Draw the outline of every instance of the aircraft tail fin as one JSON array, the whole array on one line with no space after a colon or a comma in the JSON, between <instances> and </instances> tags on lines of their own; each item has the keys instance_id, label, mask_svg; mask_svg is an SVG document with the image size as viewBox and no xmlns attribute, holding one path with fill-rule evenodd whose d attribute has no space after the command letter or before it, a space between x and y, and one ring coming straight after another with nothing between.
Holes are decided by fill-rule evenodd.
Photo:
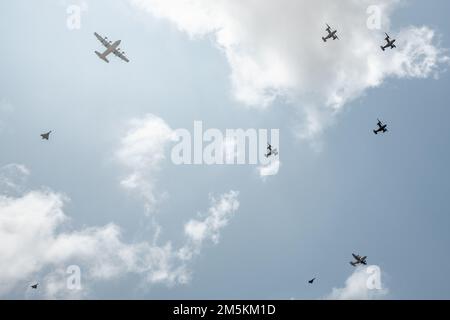
<instances>
[{"instance_id":1,"label":"aircraft tail fin","mask_svg":"<svg viewBox=\"0 0 450 320\"><path fill-rule=\"evenodd\" d=\"M325 43L326 41L326 40L323 36L322 39Z\"/></svg>"},{"instance_id":2,"label":"aircraft tail fin","mask_svg":"<svg viewBox=\"0 0 450 320\"><path fill-rule=\"evenodd\" d=\"M108 63L109 63L109 60L105 59L107 58L103 56L100 52L96 51L95 52L99 58L103 60Z\"/></svg>"},{"instance_id":3,"label":"aircraft tail fin","mask_svg":"<svg viewBox=\"0 0 450 320\"><path fill-rule=\"evenodd\" d=\"M385 49L382 45L381 48L384 52L385 50Z\"/></svg>"},{"instance_id":4,"label":"aircraft tail fin","mask_svg":"<svg viewBox=\"0 0 450 320\"><path fill-rule=\"evenodd\" d=\"M374 134L377 135L379 133L375 130L373 130Z\"/></svg>"}]
</instances>

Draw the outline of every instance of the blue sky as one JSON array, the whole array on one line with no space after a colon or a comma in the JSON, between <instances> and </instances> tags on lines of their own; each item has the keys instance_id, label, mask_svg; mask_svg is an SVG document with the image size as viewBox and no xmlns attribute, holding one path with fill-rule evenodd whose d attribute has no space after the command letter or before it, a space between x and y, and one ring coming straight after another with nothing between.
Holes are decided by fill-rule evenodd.
<instances>
[{"instance_id":1,"label":"blue sky","mask_svg":"<svg viewBox=\"0 0 450 320\"><path fill-rule=\"evenodd\" d=\"M0 238L10 240L10 223L24 228L13 239L24 237L35 212L42 210L42 224L36 223L32 239L14 247L4 240L0 252L6 257L0 265L1 298L37 299L42 298L235 299L317 299L328 297L334 288L345 288L354 270L349 264L352 252L367 255L369 263L381 267L383 287L389 290L376 297L392 299L450 299L449 216L449 154L448 64L436 61L432 73L404 71L404 64L386 67L375 86L358 87L366 69L349 66L398 58L392 51L371 61L346 42L345 32L352 33L351 44L369 31L343 27L340 44L330 43L336 54L324 53L325 65L313 59L307 45L315 35L300 22L291 22L299 31L299 45L293 45L287 36L271 48L270 37L262 39L257 11L245 38L234 38L231 26L242 26L220 12L229 8L209 8L241 50L256 61L264 61L258 50L282 55L281 70L250 70L248 83L257 102L238 93L247 88L238 73L244 65L231 63L235 46L226 47L207 18L203 26L205 33L176 14L177 1L155 13L145 5L158 9L159 1L87 1L81 16L81 30L68 30L66 6L82 2L58 1L39 2L22 0L0 4L0 33L3 43L0 64L0 166L3 172L13 169L14 193L3 182L0 209ZM280 128L280 169L277 175L261 179L254 166L176 166L170 162L170 145L153 121L149 121L148 140L159 137L163 146L149 141L150 153L145 153L144 164L117 159L118 150L132 148L123 140L136 129L129 121L139 119L145 123L147 114L162 120L169 130L180 128L192 129L194 120L202 120L206 128ZM409 59L406 45L417 40L411 36L410 26L427 26L435 32L432 48L449 47L448 2L442 0L429 3L414 1L401 2L390 15L389 33L405 35L397 51ZM154 280L158 270L135 267L113 255L118 247L126 251L138 244L150 244L160 248L170 242L173 250L186 247L194 256L186 261L171 260L183 276L173 279ZM127 64L113 57L108 65L93 54L102 47L93 35L93 31L120 40L131 61ZM218 209L227 226L210 230L199 245L184 231L189 221L203 221L208 228L209 207ZM148 213L142 189L125 190L119 182L132 173L140 174L158 200ZM80 265L83 292L66 291L61 270L72 264ZM73 235L79 233L109 253L98 260L79 249L87 244L76 237L63 245L57 235ZM65 200L61 208L68 220L49 228L47 212L39 204L50 202L59 208L54 196ZM108 228L114 247L102 242L100 229L112 223L122 230L119 238ZM324 105L332 86L340 93L344 91L344 103ZM125 265L104 278L96 273L102 264L114 266L118 260ZM387 122L390 132L380 137L372 133L377 117ZM342 88L338 78L322 81L328 73L355 73ZM305 110L317 111L318 132L308 128ZM346 19L366 19L366 12L350 4ZM278 9L267 25L279 23L283 8ZM39 133L54 130L49 142L40 141ZM155 165L145 163L159 153L166 157ZM267 89L279 92L264 107ZM34 280L42 283L39 292L26 289ZM245 15L247 8L234 8L236 20ZM339 16L332 5L323 20ZM251 86L268 77L262 91ZM39 230L50 230L51 237L41 240ZM199 12L181 10L201 22ZM30 173L24 173L9 164L22 164ZM15 209L23 213L24 220L14 220ZM151 263L153 249L139 248L148 255ZM311 287L306 281L317 276L317 282ZM235 210L226 207L236 201L240 204ZM36 199L22 201L35 191ZM330 49L320 44L310 50ZM361 47L373 45L370 37ZM13 274L8 266L20 265ZM212 235L221 233L217 243ZM348 56L358 59L338 61ZM158 242L152 241L159 230ZM18 181L24 174L27 182ZM240 193L230 196L231 189Z\"/></svg>"}]
</instances>

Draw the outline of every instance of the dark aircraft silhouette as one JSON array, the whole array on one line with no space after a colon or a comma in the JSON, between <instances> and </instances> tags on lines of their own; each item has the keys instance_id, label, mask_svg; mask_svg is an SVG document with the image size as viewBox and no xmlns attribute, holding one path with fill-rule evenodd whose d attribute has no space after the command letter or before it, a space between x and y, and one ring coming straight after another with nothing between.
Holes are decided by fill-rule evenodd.
<instances>
[{"instance_id":1,"label":"dark aircraft silhouette","mask_svg":"<svg viewBox=\"0 0 450 320\"><path fill-rule=\"evenodd\" d=\"M387 43L385 46L381 46L381 48L384 52L385 50L386 49L390 47L392 49L396 48L396 46L394 44L396 40L394 39L391 40L389 35L386 32L386 36L385 41L386 39Z\"/></svg>"},{"instance_id":2,"label":"dark aircraft silhouette","mask_svg":"<svg viewBox=\"0 0 450 320\"><path fill-rule=\"evenodd\" d=\"M314 278L310 280L307 282L310 284L312 284L316 278Z\"/></svg>"},{"instance_id":3,"label":"dark aircraft silhouette","mask_svg":"<svg viewBox=\"0 0 450 320\"><path fill-rule=\"evenodd\" d=\"M377 122L378 128L379 129L373 130L374 134L378 135L376 134L383 132L381 133L385 133L389 130L387 130L387 125L383 124L378 118L378 124Z\"/></svg>"},{"instance_id":4,"label":"dark aircraft silhouette","mask_svg":"<svg viewBox=\"0 0 450 320\"><path fill-rule=\"evenodd\" d=\"M278 156L278 152L276 148L271 148L273 147L269 144L268 143L267 152L265 155L266 158L270 157L272 155L276 156L277 154Z\"/></svg>"},{"instance_id":5,"label":"dark aircraft silhouette","mask_svg":"<svg viewBox=\"0 0 450 320\"><path fill-rule=\"evenodd\" d=\"M36 284L29 286L33 289L37 289L37 288L39 284L40 283L36 283Z\"/></svg>"},{"instance_id":6,"label":"dark aircraft silhouette","mask_svg":"<svg viewBox=\"0 0 450 320\"><path fill-rule=\"evenodd\" d=\"M49 131L49 132L41 134L41 138L44 140L49 140L49 137L52 131Z\"/></svg>"},{"instance_id":7,"label":"dark aircraft silhouette","mask_svg":"<svg viewBox=\"0 0 450 320\"><path fill-rule=\"evenodd\" d=\"M366 265L367 264L366 261L367 256L360 257L362 256L358 255L357 255L353 253L352 253L352 255L355 259L357 261L352 261L349 263L353 266L356 266L360 264Z\"/></svg>"},{"instance_id":8,"label":"dark aircraft silhouette","mask_svg":"<svg viewBox=\"0 0 450 320\"><path fill-rule=\"evenodd\" d=\"M328 39L332 38L334 40L339 39L337 35L337 30L331 31L331 27L327 24L327 26L326 30L328 33L329 34L325 37L322 37L322 39L325 43Z\"/></svg>"}]
</instances>

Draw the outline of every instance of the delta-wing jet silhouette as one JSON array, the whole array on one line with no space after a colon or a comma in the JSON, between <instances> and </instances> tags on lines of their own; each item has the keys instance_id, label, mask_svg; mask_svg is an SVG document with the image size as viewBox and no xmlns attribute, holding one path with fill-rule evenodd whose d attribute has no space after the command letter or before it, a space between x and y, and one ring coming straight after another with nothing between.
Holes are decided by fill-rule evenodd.
<instances>
[{"instance_id":1,"label":"delta-wing jet silhouette","mask_svg":"<svg viewBox=\"0 0 450 320\"><path fill-rule=\"evenodd\" d=\"M48 131L50 132L44 133L40 135L43 140L49 140L50 135L52 131Z\"/></svg>"}]
</instances>

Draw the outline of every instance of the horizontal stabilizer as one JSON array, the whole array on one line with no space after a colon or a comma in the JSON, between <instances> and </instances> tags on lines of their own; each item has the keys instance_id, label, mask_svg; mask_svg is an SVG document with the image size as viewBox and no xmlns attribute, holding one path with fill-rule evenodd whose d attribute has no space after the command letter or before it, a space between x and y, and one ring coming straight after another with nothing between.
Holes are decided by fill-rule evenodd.
<instances>
[{"instance_id":1,"label":"horizontal stabilizer","mask_svg":"<svg viewBox=\"0 0 450 320\"><path fill-rule=\"evenodd\" d=\"M108 63L109 63L109 60L105 59L107 58L103 56L100 52L96 51L95 52L99 58L103 60Z\"/></svg>"}]
</instances>

